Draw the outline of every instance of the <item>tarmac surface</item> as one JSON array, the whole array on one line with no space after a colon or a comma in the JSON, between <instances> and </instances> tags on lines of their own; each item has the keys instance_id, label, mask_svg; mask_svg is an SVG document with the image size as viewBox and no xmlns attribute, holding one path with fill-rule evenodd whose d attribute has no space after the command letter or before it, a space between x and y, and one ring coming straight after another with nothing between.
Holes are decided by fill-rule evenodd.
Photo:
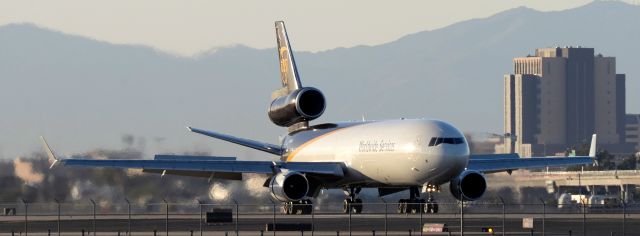
<instances>
[{"instance_id":1,"label":"tarmac surface","mask_svg":"<svg viewBox=\"0 0 640 236\"><path fill-rule=\"evenodd\" d=\"M301 215L279 215L259 214L245 215L241 214L230 223L206 224L202 224L203 235L235 235L237 229L240 235L262 235L272 235L274 233L266 230L267 225L276 221L276 228L282 223L313 225L314 235L337 235L336 230L342 235L363 235L384 235L419 235L422 224L445 223L452 235L460 235L460 216L456 214L425 214L421 215L391 214L377 214L348 215L336 214ZM533 235L549 235L586 235L609 235L623 235L623 221L625 235L640 235L640 214L628 214L623 218L622 214L546 214L543 224L542 214L507 214L504 220L506 235L531 235L531 229L523 229L523 218L533 218ZM167 222L166 215L135 215L130 222L133 235L154 235L154 229L158 235L166 235L164 227L168 227L170 235L192 235L200 235L200 216L191 214L187 215L170 215ZM482 231L483 228L492 228L496 235L502 235L503 214L464 214L464 232L469 235L492 235ZM127 235L129 224L127 215L101 215L96 217L95 226L98 235ZM60 218L60 227L61 235L82 235L83 229L86 235L93 235L94 223L91 214L81 216L64 216ZM29 216L26 224L29 235L50 235L58 235L58 216ZM0 216L0 235L24 235L25 223L24 216ZM290 232L278 231L275 235L312 235L309 231L301 233L300 231ZM427 235L448 235L448 233L432 234L423 233Z\"/></svg>"}]
</instances>

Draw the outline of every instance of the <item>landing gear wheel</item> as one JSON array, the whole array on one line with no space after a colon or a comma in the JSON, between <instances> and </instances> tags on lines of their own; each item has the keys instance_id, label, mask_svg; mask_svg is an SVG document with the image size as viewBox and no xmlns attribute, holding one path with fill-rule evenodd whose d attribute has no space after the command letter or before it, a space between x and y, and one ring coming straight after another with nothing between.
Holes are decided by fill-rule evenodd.
<instances>
[{"instance_id":1,"label":"landing gear wheel","mask_svg":"<svg viewBox=\"0 0 640 236\"><path fill-rule=\"evenodd\" d=\"M287 215L296 214L311 214L313 210L313 206L311 200L299 200L301 201L293 202L285 202L282 207L282 209L283 213Z\"/></svg>"},{"instance_id":2,"label":"landing gear wheel","mask_svg":"<svg viewBox=\"0 0 640 236\"><path fill-rule=\"evenodd\" d=\"M302 203L304 205L301 205L302 209L302 214L311 214L313 210L313 206L311 200L303 200Z\"/></svg>"},{"instance_id":3,"label":"landing gear wheel","mask_svg":"<svg viewBox=\"0 0 640 236\"><path fill-rule=\"evenodd\" d=\"M438 205L433 196L430 195L426 201L427 208L426 209L426 213L434 213L434 214L438 212Z\"/></svg>"},{"instance_id":4,"label":"landing gear wheel","mask_svg":"<svg viewBox=\"0 0 640 236\"><path fill-rule=\"evenodd\" d=\"M287 215L291 214L291 207L290 209L291 205L290 202L285 202L282 206L282 212Z\"/></svg>"},{"instance_id":5,"label":"landing gear wheel","mask_svg":"<svg viewBox=\"0 0 640 236\"><path fill-rule=\"evenodd\" d=\"M398 207L397 212L401 214L410 214L425 213L429 213L432 209L432 205L426 200L420 198L420 193L418 187L409 187L409 199L401 199L398 203Z\"/></svg>"},{"instance_id":6,"label":"landing gear wheel","mask_svg":"<svg viewBox=\"0 0 640 236\"><path fill-rule=\"evenodd\" d=\"M437 202L434 201L432 207L432 213L438 213L438 206Z\"/></svg>"},{"instance_id":7,"label":"landing gear wheel","mask_svg":"<svg viewBox=\"0 0 640 236\"><path fill-rule=\"evenodd\" d=\"M423 213L428 213L428 206L425 199L419 199L419 203L420 207L419 206L419 211Z\"/></svg>"},{"instance_id":8,"label":"landing gear wheel","mask_svg":"<svg viewBox=\"0 0 640 236\"><path fill-rule=\"evenodd\" d=\"M362 200L358 198L356 198L357 193L359 193L361 189L362 188L350 187L347 192L346 188L345 190L345 194L349 195L348 196L343 202L343 207L342 212L345 214L352 213L359 214L363 211L363 207Z\"/></svg>"},{"instance_id":9,"label":"landing gear wheel","mask_svg":"<svg viewBox=\"0 0 640 236\"><path fill-rule=\"evenodd\" d=\"M363 207L362 200L358 198L359 199L355 199L355 203L352 205L354 205L353 208L353 212L357 214L358 214L362 213Z\"/></svg>"},{"instance_id":10,"label":"landing gear wheel","mask_svg":"<svg viewBox=\"0 0 640 236\"><path fill-rule=\"evenodd\" d=\"M397 212L397 213L402 214L406 213L407 207L407 200L405 199L400 199L398 203Z\"/></svg>"},{"instance_id":11,"label":"landing gear wheel","mask_svg":"<svg viewBox=\"0 0 640 236\"><path fill-rule=\"evenodd\" d=\"M420 202L419 199L410 199L408 204L408 208L407 212L411 214L414 214L419 213L420 206Z\"/></svg>"},{"instance_id":12,"label":"landing gear wheel","mask_svg":"<svg viewBox=\"0 0 640 236\"><path fill-rule=\"evenodd\" d=\"M352 206L351 201L350 199L345 199L343 202L343 208L342 212L345 214L348 214L350 211Z\"/></svg>"},{"instance_id":13,"label":"landing gear wheel","mask_svg":"<svg viewBox=\"0 0 640 236\"><path fill-rule=\"evenodd\" d=\"M296 214L297 215L302 214L303 208L302 210L303 206L303 204L302 206L299 202L297 203L295 202L291 205L293 205L292 210L292 214Z\"/></svg>"}]
</instances>

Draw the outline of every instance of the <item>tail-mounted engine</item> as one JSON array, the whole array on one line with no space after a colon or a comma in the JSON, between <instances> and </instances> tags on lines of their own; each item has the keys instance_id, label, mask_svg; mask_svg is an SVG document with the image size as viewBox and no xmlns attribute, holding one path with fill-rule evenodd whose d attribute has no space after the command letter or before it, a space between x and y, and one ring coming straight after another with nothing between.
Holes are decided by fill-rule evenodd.
<instances>
[{"instance_id":1,"label":"tail-mounted engine","mask_svg":"<svg viewBox=\"0 0 640 236\"><path fill-rule=\"evenodd\" d=\"M310 187L309 181L302 173L289 171L290 172L282 172L277 174L271 178L269 185L270 190L273 198L280 201L285 202L297 201L302 199L308 194Z\"/></svg>"},{"instance_id":2,"label":"tail-mounted engine","mask_svg":"<svg viewBox=\"0 0 640 236\"><path fill-rule=\"evenodd\" d=\"M479 199L483 195L486 190L487 184L484 176L482 173L475 171L464 171L457 177L450 181L450 189L452 194L455 198L459 200L472 201Z\"/></svg>"},{"instance_id":3,"label":"tail-mounted engine","mask_svg":"<svg viewBox=\"0 0 640 236\"><path fill-rule=\"evenodd\" d=\"M325 109L325 99L320 90L310 87L303 87L282 96L275 98L271 103L268 114L269 117L273 123L280 126L287 127L300 122L304 122L316 119L322 115Z\"/></svg>"}]
</instances>

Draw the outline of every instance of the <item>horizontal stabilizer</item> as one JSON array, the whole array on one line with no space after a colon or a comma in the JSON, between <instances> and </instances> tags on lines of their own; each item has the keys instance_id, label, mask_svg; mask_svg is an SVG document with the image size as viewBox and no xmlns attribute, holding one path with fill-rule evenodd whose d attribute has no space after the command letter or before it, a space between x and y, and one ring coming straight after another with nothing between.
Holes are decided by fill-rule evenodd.
<instances>
[{"instance_id":1,"label":"horizontal stabilizer","mask_svg":"<svg viewBox=\"0 0 640 236\"><path fill-rule=\"evenodd\" d=\"M190 127L186 127L189 131L207 136L226 141L240 145L258 150L276 155L283 155L283 149L278 145L271 144L252 140L249 139L239 138L232 136L211 131L208 131Z\"/></svg>"}]
</instances>

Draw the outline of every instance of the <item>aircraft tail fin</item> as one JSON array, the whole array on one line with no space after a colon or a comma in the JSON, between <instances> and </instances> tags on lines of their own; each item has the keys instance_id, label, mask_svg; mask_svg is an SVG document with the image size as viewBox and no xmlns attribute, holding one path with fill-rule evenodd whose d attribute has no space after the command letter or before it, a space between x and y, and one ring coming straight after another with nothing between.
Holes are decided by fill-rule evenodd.
<instances>
[{"instance_id":1,"label":"aircraft tail fin","mask_svg":"<svg viewBox=\"0 0 640 236\"><path fill-rule=\"evenodd\" d=\"M277 48L279 57L280 67L280 74L282 85L282 89L275 92L278 94L287 93L293 91L302 87L290 43L288 37L285 25L283 21L276 21L275 24L277 40Z\"/></svg>"}]
</instances>

